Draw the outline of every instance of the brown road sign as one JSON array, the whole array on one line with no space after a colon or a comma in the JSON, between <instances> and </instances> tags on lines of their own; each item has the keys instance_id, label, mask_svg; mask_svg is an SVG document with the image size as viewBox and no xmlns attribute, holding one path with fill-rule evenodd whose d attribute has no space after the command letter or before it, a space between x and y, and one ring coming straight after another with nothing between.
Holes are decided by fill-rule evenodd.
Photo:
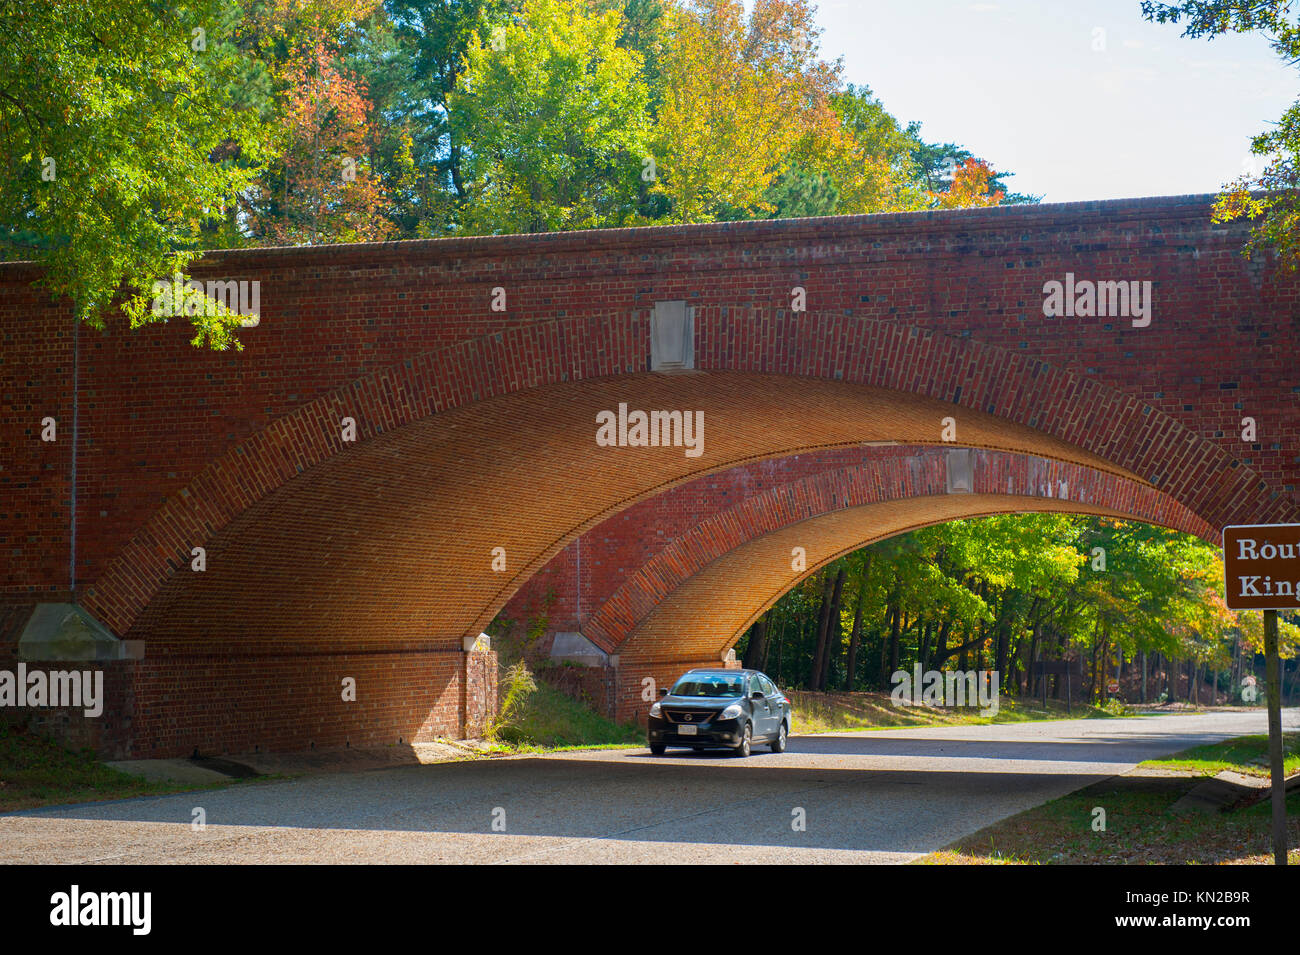
<instances>
[{"instance_id":1,"label":"brown road sign","mask_svg":"<svg viewBox=\"0 0 1300 955\"><path fill-rule=\"evenodd\" d=\"M1225 598L1227 606L1234 610L1283 610L1300 608L1300 524L1230 526L1224 529Z\"/></svg>"}]
</instances>

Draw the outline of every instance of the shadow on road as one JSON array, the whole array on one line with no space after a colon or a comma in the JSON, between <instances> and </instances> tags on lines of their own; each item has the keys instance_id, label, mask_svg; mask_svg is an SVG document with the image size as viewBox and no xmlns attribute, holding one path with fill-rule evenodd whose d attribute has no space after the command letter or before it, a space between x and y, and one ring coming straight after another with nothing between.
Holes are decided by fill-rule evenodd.
<instances>
[{"instance_id":1,"label":"shadow on road","mask_svg":"<svg viewBox=\"0 0 1300 955\"><path fill-rule=\"evenodd\" d=\"M925 852L1011 814L1113 775L1117 766L1225 737L1226 733L1184 732L1044 740L982 740L871 734L791 738L789 752L777 756L761 750L743 761L723 753L670 750L667 757L653 757L645 750L585 752L523 758L444 763L314 777L165 796L35 810L0 817L0 832L27 819L167 825L165 830L112 826L101 831L105 841L120 846L139 836L189 850L206 840L233 837L230 827L481 835L491 836L498 817L512 836L864 850L883 852ZM208 828L197 836L189 831L194 807L203 807ZM801 811L808 822L802 831L791 825ZM1030 771L1021 766L1037 759L1045 764ZM948 760L984 760L949 767ZM98 825L87 834L99 844Z\"/></svg>"},{"instance_id":2,"label":"shadow on road","mask_svg":"<svg viewBox=\"0 0 1300 955\"><path fill-rule=\"evenodd\" d=\"M1021 740L978 740L929 736L924 738L891 736L887 733L872 732L859 735L826 734L791 738L788 751L796 753L855 756L937 757L1005 760L1107 762L1137 762L1159 754L1219 741L1226 737L1222 732L1188 733L1140 733L1109 736L1092 735L1075 739ZM669 756L678 751L669 750Z\"/></svg>"}]
</instances>

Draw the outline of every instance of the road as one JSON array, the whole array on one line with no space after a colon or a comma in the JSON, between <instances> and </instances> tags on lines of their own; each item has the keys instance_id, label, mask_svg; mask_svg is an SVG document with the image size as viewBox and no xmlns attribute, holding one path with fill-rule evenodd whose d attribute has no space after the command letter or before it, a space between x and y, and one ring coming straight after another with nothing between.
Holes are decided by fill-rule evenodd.
<instances>
[{"instance_id":1,"label":"road","mask_svg":"<svg viewBox=\"0 0 1300 955\"><path fill-rule=\"evenodd\" d=\"M297 779L204 792L61 807L0 816L0 862L119 863L564 863L618 862L727 863L900 863L912 860L997 820L1126 770L1144 759L1236 735L1267 732L1264 712L1239 712L880 731L792 738L785 755L758 751L747 760L674 751L659 759L642 750L597 751L447 763ZM1300 711L1285 711L1285 727L1295 729ZM206 826L192 826L196 807L203 810Z\"/></svg>"}]
</instances>

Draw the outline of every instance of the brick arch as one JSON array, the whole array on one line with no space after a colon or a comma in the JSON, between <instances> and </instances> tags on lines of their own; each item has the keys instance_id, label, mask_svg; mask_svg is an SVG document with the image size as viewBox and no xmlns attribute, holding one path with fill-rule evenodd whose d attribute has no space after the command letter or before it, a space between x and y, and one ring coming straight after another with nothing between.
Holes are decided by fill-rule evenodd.
<instances>
[{"instance_id":1,"label":"brick arch","mask_svg":"<svg viewBox=\"0 0 1300 955\"><path fill-rule=\"evenodd\" d=\"M931 495L872 503L827 512L756 537L730 551L679 586L636 626L621 645L616 677L606 704L612 717L644 723L645 704L642 700L642 680L649 677L659 685L670 685L686 667L717 665L745 631L785 593L835 560L873 542L948 521L1016 512L1060 512L1126 518L1123 514L1096 505L1024 495L975 494L971 495ZM797 574L790 570L790 549L796 543L808 550L807 570Z\"/></svg>"},{"instance_id":2,"label":"brick arch","mask_svg":"<svg viewBox=\"0 0 1300 955\"><path fill-rule=\"evenodd\" d=\"M772 486L704 519L652 555L582 622L583 635L608 653L621 653L632 634L685 583L728 554L770 534L834 512L905 499L947 496L946 448L865 448L861 464L823 471ZM1022 454L993 451L973 451L973 497L982 509L1001 496L1011 500L1006 509L1021 509L1025 499L1035 499L1048 508L1054 500L1068 510L1124 517L1218 541L1218 531L1163 492L1130 479L1083 466ZM731 642L777 598L762 592L760 609L750 614ZM840 550L817 561L812 571L844 553ZM739 578L731 582L739 591L747 590L747 579ZM794 575L781 593L808 575ZM695 647L695 652L708 655L712 647ZM901 531L877 533L876 540ZM961 495L944 505L962 503ZM844 544L851 551L861 545Z\"/></svg>"},{"instance_id":3,"label":"brick arch","mask_svg":"<svg viewBox=\"0 0 1300 955\"><path fill-rule=\"evenodd\" d=\"M676 669L680 660L719 660L757 619L794 586L839 558L875 542L948 521L1024 512L1067 513L1129 519L1129 515L1093 504L1014 495L972 495L965 500L920 497L873 503L831 512L779 529L740 545L686 581L668 596L630 632L620 648L620 665L630 673L646 667ZM807 569L797 574L789 572L789 553L793 541L804 547L810 542ZM742 571L750 575L744 587L735 586ZM755 568L766 568L762 575L754 575Z\"/></svg>"},{"instance_id":4,"label":"brick arch","mask_svg":"<svg viewBox=\"0 0 1300 955\"><path fill-rule=\"evenodd\" d=\"M258 543L259 522L289 535L329 507L342 517L363 513L375 523L366 542L351 538L352 555L370 563L365 572L322 578L319 559L296 577L277 571L272 582L307 586L324 579L358 588L385 583L381 533L404 533L418 508L401 481L417 480L435 466L461 470L464 480L434 482L452 510L492 524L496 539L512 539L519 483L502 478L509 460L537 470L533 480L572 482L575 468L594 468L600 477L558 506L553 494L530 498L548 511L505 575L468 587L451 586L440 599L468 607L456 625L424 619L425 601L396 612L400 631L458 635L483 627L526 578L577 534L622 507L696 476L754 459L875 439L937 444L940 416L955 416L960 443L1078 463L1160 488L1216 528L1234 519L1293 520L1295 508L1216 446L1150 406L1088 379L1007 350L892 322L831 313L788 314L780 309L705 307L696 314L696 362L703 375L650 376L648 310L517 327L406 360L307 403L231 449L161 507L83 597L86 606L119 634L137 630L149 608L145 638L162 632L167 609L186 619L224 609L232 598L272 602L257 574L228 576L223 596L212 574L187 576L190 548L202 543L229 559L290 563L304 556ZM700 407L725 433L700 463L663 456L650 465L605 456L597 463L592 446L592 410L614 407L621 399L649 408ZM387 472L396 512L362 506L377 490L366 474ZM344 416L355 418L358 442L345 447L337 423ZM450 528L429 526L428 547L464 529L452 518ZM411 596L410 583L380 589L390 600ZM426 566L414 560L396 571L419 575ZM310 545L329 547L330 535L318 533ZM476 575L477 553L465 566Z\"/></svg>"}]
</instances>

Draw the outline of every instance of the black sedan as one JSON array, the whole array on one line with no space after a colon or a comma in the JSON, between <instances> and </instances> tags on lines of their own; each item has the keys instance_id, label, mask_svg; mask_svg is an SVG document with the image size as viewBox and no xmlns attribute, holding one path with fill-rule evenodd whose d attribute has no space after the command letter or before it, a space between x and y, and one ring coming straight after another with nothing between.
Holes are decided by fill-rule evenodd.
<instances>
[{"instance_id":1,"label":"black sedan","mask_svg":"<svg viewBox=\"0 0 1300 955\"><path fill-rule=\"evenodd\" d=\"M698 669L682 675L670 691L661 691L661 698L651 706L648 719L648 746L653 755L662 755L668 746L687 747L697 750L723 748L731 750L735 756L748 756L753 743L765 741L776 754L785 751L792 715L791 702L765 674L755 670L741 669Z\"/></svg>"}]
</instances>

